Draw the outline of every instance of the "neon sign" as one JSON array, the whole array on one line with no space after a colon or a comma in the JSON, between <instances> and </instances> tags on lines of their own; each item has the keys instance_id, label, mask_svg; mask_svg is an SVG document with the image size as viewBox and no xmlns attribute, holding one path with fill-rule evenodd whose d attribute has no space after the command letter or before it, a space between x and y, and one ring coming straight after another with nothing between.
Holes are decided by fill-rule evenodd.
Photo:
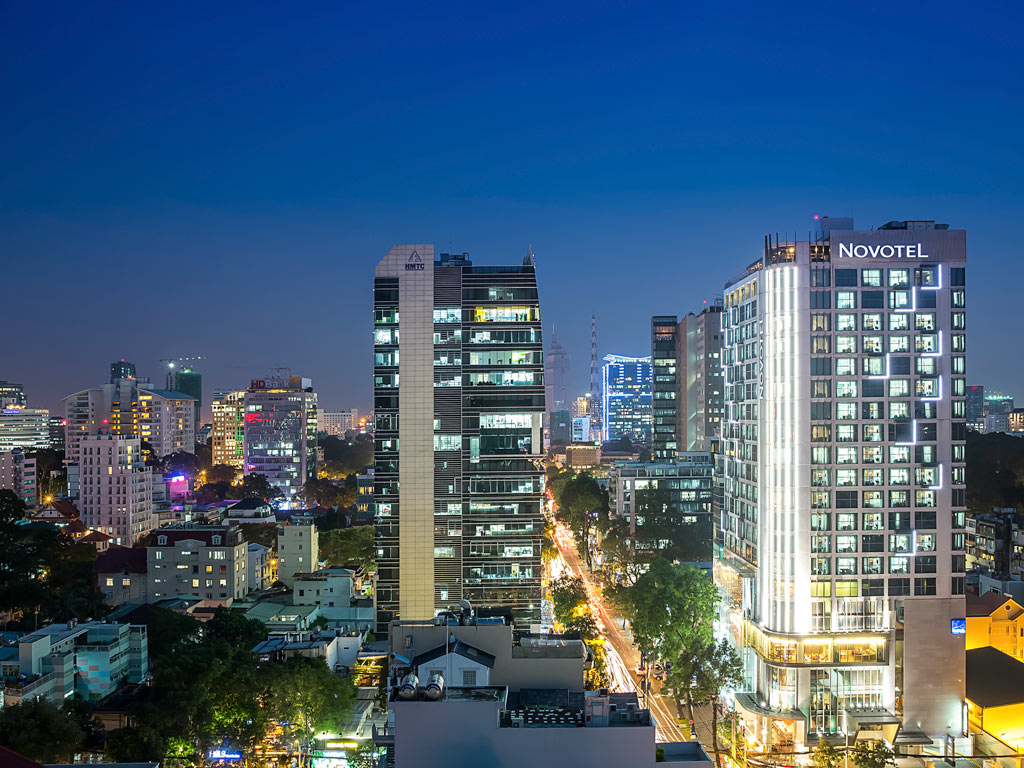
<instances>
[{"instance_id":1,"label":"neon sign","mask_svg":"<svg viewBox=\"0 0 1024 768\"><path fill-rule=\"evenodd\" d=\"M876 258L880 257L884 259L899 258L915 259L920 258L929 258L928 254L924 253L921 243L913 244L893 244L871 245L844 243L839 243L839 258Z\"/></svg>"}]
</instances>

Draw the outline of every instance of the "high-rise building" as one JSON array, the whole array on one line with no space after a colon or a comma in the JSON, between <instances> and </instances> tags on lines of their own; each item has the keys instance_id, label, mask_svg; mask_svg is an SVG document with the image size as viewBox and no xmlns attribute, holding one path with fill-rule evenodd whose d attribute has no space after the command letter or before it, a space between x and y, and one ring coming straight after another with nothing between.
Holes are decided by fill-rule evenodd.
<instances>
[{"instance_id":1,"label":"high-rise building","mask_svg":"<svg viewBox=\"0 0 1024 768\"><path fill-rule=\"evenodd\" d=\"M110 535L118 546L131 546L141 537L157 527L157 519L153 512L151 470L147 468L143 460L139 438L107 434L85 435L80 438L78 470L80 477L79 507L82 522L88 527Z\"/></svg>"},{"instance_id":2,"label":"high-rise building","mask_svg":"<svg viewBox=\"0 0 1024 768\"><path fill-rule=\"evenodd\" d=\"M129 362L123 358L110 364L110 376L109 383L116 384L119 379L133 379L137 378L136 367L135 363Z\"/></svg>"},{"instance_id":3,"label":"high-rise building","mask_svg":"<svg viewBox=\"0 0 1024 768\"><path fill-rule=\"evenodd\" d=\"M50 447L51 443L49 435L49 411L45 409L31 409L10 404L0 409L0 451L8 451L16 448L30 450Z\"/></svg>"},{"instance_id":4,"label":"high-rise building","mask_svg":"<svg viewBox=\"0 0 1024 768\"><path fill-rule=\"evenodd\" d=\"M344 437L349 430L359 430L360 424L359 409L351 409L335 412L327 412L321 409L317 411L318 431L333 436Z\"/></svg>"},{"instance_id":5,"label":"high-rise building","mask_svg":"<svg viewBox=\"0 0 1024 768\"><path fill-rule=\"evenodd\" d=\"M586 443L591 442L591 434L590 421L589 417L584 416L571 419L571 442L576 443Z\"/></svg>"},{"instance_id":6,"label":"high-rise building","mask_svg":"<svg viewBox=\"0 0 1024 768\"><path fill-rule=\"evenodd\" d=\"M571 410L571 414L573 418L579 418L591 415L591 410L589 406L590 400L590 396L589 395L576 397L573 402Z\"/></svg>"},{"instance_id":7,"label":"high-rise building","mask_svg":"<svg viewBox=\"0 0 1024 768\"><path fill-rule=\"evenodd\" d=\"M23 389L22 385L4 380L0 380L0 408L5 408L10 405L22 407L27 407L27 399Z\"/></svg>"},{"instance_id":8,"label":"high-rise building","mask_svg":"<svg viewBox=\"0 0 1024 768\"><path fill-rule=\"evenodd\" d=\"M551 343L545 355L545 389L547 414L559 411L567 411L570 407L570 380L571 374L569 354L558 341L553 328Z\"/></svg>"},{"instance_id":9,"label":"high-rise building","mask_svg":"<svg viewBox=\"0 0 1024 768\"><path fill-rule=\"evenodd\" d=\"M746 680L735 697L745 731L763 744L814 745L819 734L856 733L882 722L903 723L903 733L930 740L939 751L946 737L964 735L965 447L965 233L928 221L891 222L875 230L854 230L852 220L824 219L813 241L766 240L764 255L725 287L723 364L726 412L722 430L724 501L720 522L725 550L716 556L716 581L730 597L725 626L743 653Z\"/></svg>"},{"instance_id":10,"label":"high-rise building","mask_svg":"<svg viewBox=\"0 0 1024 768\"><path fill-rule=\"evenodd\" d=\"M211 434L212 454L212 464L231 466L240 471L244 470L245 447L244 432L245 421L244 414L245 390L235 391L216 391L212 403L212 430Z\"/></svg>"},{"instance_id":11,"label":"high-rise building","mask_svg":"<svg viewBox=\"0 0 1024 768\"><path fill-rule=\"evenodd\" d=\"M20 448L11 450L0 450L0 489L12 490L26 505L30 509L34 508L38 501L38 481L35 458L28 458Z\"/></svg>"},{"instance_id":12,"label":"high-rise building","mask_svg":"<svg viewBox=\"0 0 1024 768\"><path fill-rule=\"evenodd\" d=\"M657 461L672 461L680 450L680 433L679 338L679 325L677 316L653 316L652 321L651 350L652 372L652 460Z\"/></svg>"},{"instance_id":13,"label":"high-rise building","mask_svg":"<svg viewBox=\"0 0 1024 768\"><path fill-rule=\"evenodd\" d=\"M253 380L244 397L245 474L262 474L283 494L283 508L302 506L300 494L306 481L316 477L317 459L317 394L312 391L311 379L293 376Z\"/></svg>"},{"instance_id":14,"label":"high-rise building","mask_svg":"<svg viewBox=\"0 0 1024 768\"><path fill-rule=\"evenodd\" d=\"M988 391L983 394L986 415L995 414L1008 414L1014 409L1014 400L1013 396L1004 394L996 391Z\"/></svg>"},{"instance_id":15,"label":"high-rise building","mask_svg":"<svg viewBox=\"0 0 1024 768\"><path fill-rule=\"evenodd\" d=\"M181 393L191 396L193 400L194 415L193 419L196 431L201 426L202 390L202 374L187 365L178 367L174 362L170 362L166 378L166 389L172 392Z\"/></svg>"},{"instance_id":16,"label":"high-rise building","mask_svg":"<svg viewBox=\"0 0 1024 768\"><path fill-rule=\"evenodd\" d=\"M159 458L177 452L195 452L194 400L187 394L151 388L148 379L122 378L113 383L80 391L64 398L66 426L66 463L78 462L80 439L85 436L103 433L127 437L139 437L150 445L154 454Z\"/></svg>"},{"instance_id":17,"label":"high-rise building","mask_svg":"<svg viewBox=\"0 0 1024 768\"><path fill-rule=\"evenodd\" d=\"M629 357L617 355L605 355L602 371L602 390L603 440L610 441L627 438L634 443L646 445L651 444L652 424L651 357Z\"/></svg>"},{"instance_id":18,"label":"high-rise building","mask_svg":"<svg viewBox=\"0 0 1024 768\"><path fill-rule=\"evenodd\" d=\"M698 314L689 314L680 321L678 333L678 349L680 397L680 435L679 439L680 451L706 451L717 452L719 431L724 409L721 357L722 344L721 329L722 306L716 304L707 306Z\"/></svg>"},{"instance_id":19,"label":"high-rise building","mask_svg":"<svg viewBox=\"0 0 1024 768\"><path fill-rule=\"evenodd\" d=\"M985 395L984 386L980 385L967 387L966 406L966 415L968 429L979 432L984 432L985 426Z\"/></svg>"},{"instance_id":20,"label":"high-rise building","mask_svg":"<svg viewBox=\"0 0 1024 768\"><path fill-rule=\"evenodd\" d=\"M541 322L533 255L514 266L475 266L464 254L435 256L432 245L402 245L394 247L377 266L374 285L375 511L378 560L377 625L385 630L390 619L426 619L466 598L475 604L506 606L521 623L539 622L541 597L541 503L544 490L542 432L545 403Z\"/></svg>"}]
</instances>

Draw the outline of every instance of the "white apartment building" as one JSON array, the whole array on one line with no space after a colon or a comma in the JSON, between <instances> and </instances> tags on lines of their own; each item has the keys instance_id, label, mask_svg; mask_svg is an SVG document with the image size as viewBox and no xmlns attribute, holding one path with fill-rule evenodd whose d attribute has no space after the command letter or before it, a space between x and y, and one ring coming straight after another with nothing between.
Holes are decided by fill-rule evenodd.
<instances>
[{"instance_id":1,"label":"white apartment building","mask_svg":"<svg viewBox=\"0 0 1024 768\"><path fill-rule=\"evenodd\" d=\"M194 453L196 440L195 407L196 399L192 396L177 392L140 387L138 397L139 408L138 427L138 436L150 444L155 455L161 458L177 452Z\"/></svg>"},{"instance_id":2,"label":"white apartment building","mask_svg":"<svg viewBox=\"0 0 1024 768\"><path fill-rule=\"evenodd\" d=\"M317 411L317 430L333 436L344 437L347 430L355 430L359 428L359 409L351 409L338 412L327 412L321 409Z\"/></svg>"},{"instance_id":3,"label":"white apartment building","mask_svg":"<svg viewBox=\"0 0 1024 768\"><path fill-rule=\"evenodd\" d=\"M946 738L964 736L965 447L965 283L966 233L927 221L892 222L872 230L854 230L851 219L824 219L814 241L766 241L764 255L725 287L723 368L726 411L722 431L724 499L719 525L725 549L715 563L716 580L729 598L723 625L744 656L746 681L735 698L746 733L765 745L814 745L819 735L874 736L901 723L904 736L940 749Z\"/></svg>"},{"instance_id":4,"label":"white apartment building","mask_svg":"<svg viewBox=\"0 0 1024 768\"><path fill-rule=\"evenodd\" d=\"M27 450L49 448L51 444L49 433L49 411L45 409L31 409L9 403L0 409L0 451L9 451L17 448Z\"/></svg>"},{"instance_id":5,"label":"white apartment building","mask_svg":"<svg viewBox=\"0 0 1024 768\"><path fill-rule=\"evenodd\" d=\"M273 550L261 544L250 542L247 548L248 590L253 591L261 591L271 586L276 579L276 561Z\"/></svg>"},{"instance_id":6,"label":"white apartment building","mask_svg":"<svg viewBox=\"0 0 1024 768\"><path fill-rule=\"evenodd\" d=\"M80 496L78 504L82 522L88 527L110 535L116 545L131 546L142 536L153 530L158 525L153 511L151 470L146 467L142 459L139 439L106 434L80 437Z\"/></svg>"},{"instance_id":7,"label":"white apartment building","mask_svg":"<svg viewBox=\"0 0 1024 768\"><path fill-rule=\"evenodd\" d=\"M316 412L317 396L312 390L311 379L296 377L253 380L244 397L245 419L244 431L245 449L244 474L263 474L284 496L282 508L301 507L300 492L307 479L316 477L316 457L317 431Z\"/></svg>"},{"instance_id":8,"label":"white apartment building","mask_svg":"<svg viewBox=\"0 0 1024 768\"><path fill-rule=\"evenodd\" d=\"M153 537L147 552L148 595L150 601L178 595L193 595L206 600L231 601L244 598L248 591L248 547L241 530L234 526L196 526L185 524L160 528Z\"/></svg>"},{"instance_id":9,"label":"white apartment building","mask_svg":"<svg viewBox=\"0 0 1024 768\"><path fill-rule=\"evenodd\" d=\"M38 482L35 458L26 458L24 452L19 449L0 451L0 489L8 489L13 491L26 505L30 509L36 506L38 499Z\"/></svg>"},{"instance_id":10,"label":"white apartment building","mask_svg":"<svg viewBox=\"0 0 1024 768\"><path fill-rule=\"evenodd\" d=\"M319 551L319 535L316 526L311 522L293 522L278 526L277 547L277 562L278 580L290 587L294 585L294 574L309 572L318 569Z\"/></svg>"}]
</instances>

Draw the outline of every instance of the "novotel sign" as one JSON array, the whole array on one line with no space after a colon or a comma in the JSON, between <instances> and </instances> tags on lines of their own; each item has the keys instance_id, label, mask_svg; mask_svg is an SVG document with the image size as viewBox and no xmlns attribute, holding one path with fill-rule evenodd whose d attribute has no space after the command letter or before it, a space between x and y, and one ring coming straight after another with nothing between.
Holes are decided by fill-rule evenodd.
<instances>
[{"instance_id":1,"label":"novotel sign","mask_svg":"<svg viewBox=\"0 0 1024 768\"><path fill-rule=\"evenodd\" d=\"M878 258L889 259L893 258L922 259L929 258L928 254L924 253L921 244L889 244L873 245L846 243L839 243L839 258Z\"/></svg>"}]
</instances>

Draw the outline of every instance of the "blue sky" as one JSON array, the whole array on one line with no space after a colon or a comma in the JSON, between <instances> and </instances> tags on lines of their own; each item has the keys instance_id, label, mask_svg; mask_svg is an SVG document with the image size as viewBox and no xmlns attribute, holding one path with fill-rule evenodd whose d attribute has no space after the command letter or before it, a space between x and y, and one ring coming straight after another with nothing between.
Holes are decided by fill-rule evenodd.
<instances>
[{"instance_id":1,"label":"blue sky","mask_svg":"<svg viewBox=\"0 0 1024 768\"><path fill-rule=\"evenodd\" d=\"M146 374L162 378L161 357L203 354L206 388L239 386L279 365L312 378L326 408L370 406L370 289L374 265L394 242L434 242L439 250L467 251L480 263L519 260L531 242L537 255L544 316L572 355L576 389L585 388L591 311L598 315L601 353L646 354L650 314L695 311L758 254L765 232L808 231L812 215L852 216L864 227L899 218L932 218L969 231L969 375L971 382L1020 393L1024 362L1005 346L1016 290L1024 281L1019 230L1023 209L1021 8L1012 3L970 6L936 3L716 4L694 9L683 3L559 4L78 4L8 7L0 32L0 80L6 117L0 124L0 242L7 328L0 377L25 383L32 403L54 408L62 395L106 379L108 361L127 356Z\"/></svg>"}]
</instances>

